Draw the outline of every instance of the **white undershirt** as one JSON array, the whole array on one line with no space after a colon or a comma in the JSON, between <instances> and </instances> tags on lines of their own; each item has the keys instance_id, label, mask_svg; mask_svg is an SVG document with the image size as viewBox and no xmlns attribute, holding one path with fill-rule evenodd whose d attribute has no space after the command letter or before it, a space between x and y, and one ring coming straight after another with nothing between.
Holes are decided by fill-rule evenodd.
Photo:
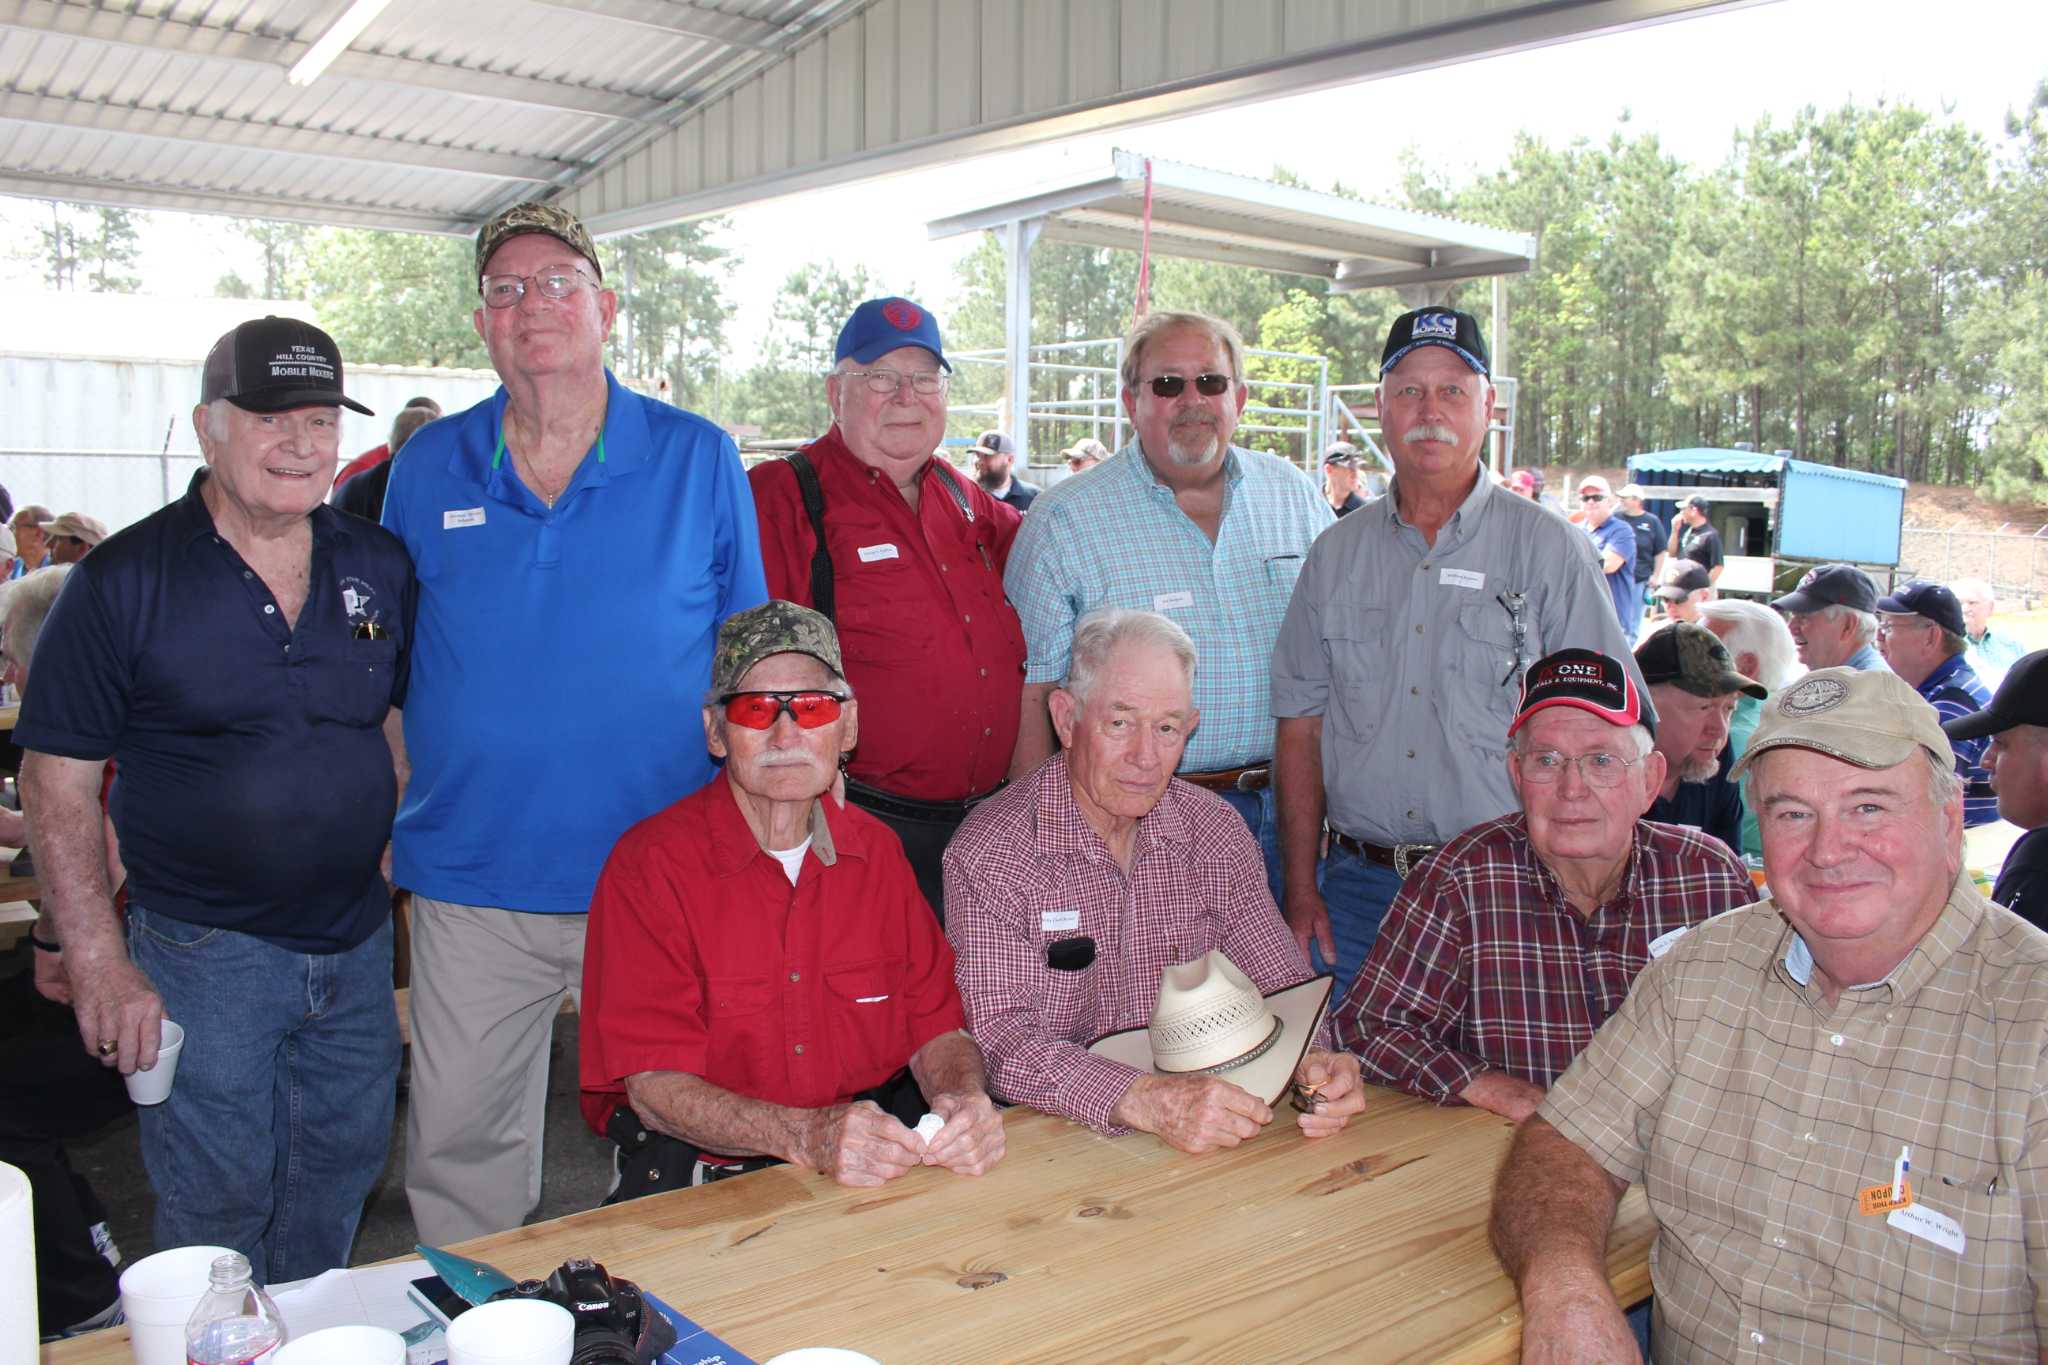
<instances>
[{"instance_id":1,"label":"white undershirt","mask_svg":"<svg viewBox=\"0 0 2048 1365\"><path fill-rule=\"evenodd\" d=\"M808 837L799 845L789 850L766 850L781 863L791 885L795 886L802 863L812 844L812 839Z\"/></svg>"}]
</instances>

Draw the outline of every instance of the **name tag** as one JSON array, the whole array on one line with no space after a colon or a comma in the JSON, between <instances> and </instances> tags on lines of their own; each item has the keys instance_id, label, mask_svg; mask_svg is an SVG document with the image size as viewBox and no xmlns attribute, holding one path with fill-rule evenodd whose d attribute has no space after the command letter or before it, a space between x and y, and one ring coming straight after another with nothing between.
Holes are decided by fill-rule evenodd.
<instances>
[{"instance_id":1,"label":"name tag","mask_svg":"<svg viewBox=\"0 0 2048 1365\"><path fill-rule=\"evenodd\" d=\"M1647 948L1649 956L1653 959L1659 958L1669 952L1676 942L1688 932L1690 926L1683 926L1660 935L1648 943Z\"/></svg>"},{"instance_id":2,"label":"name tag","mask_svg":"<svg viewBox=\"0 0 2048 1365\"><path fill-rule=\"evenodd\" d=\"M1177 591L1155 595L1153 609L1158 612L1163 612L1177 608L1191 607L1194 603L1193 593L1187 591Z\"/></svg>"},{"instance_id":3,"label":"name tag","mask_svg":"<svg viewBox=\"0 0 2048 1365\"><path fill-rule=\"evenodd\" d=\"M1485 576L1483 572L1447 567L1441 570L1440 585L1479 590L1483 590L1485 583Z\"/></svg>"},{"instance_id":4,"label":"name tag","mask_svg":"<svg viewBox=\"0 0 2048 1365\"><path fill-rule=\"evenodd\" d=\"M485 523L485 509L481 506L470 508L444 510L443 524L444 530L481 525Z\"/></svg>"},{"instance_id":5,"label":"name tag","mask_svg":"<svg viewBox=\"0 0 2048 1365\"><path fill-rule=\"evenodd\" d=\"M1887 1223L1914 1236L1931 1242L1960 1256L1965 1252L1965 1236L1960 1223L1921 1202L1906 1207L1894 1209L1887 1216Z\"/></svg>"},{"instance_id":6,"label":"name tag","mask_svg":"<svg viewBox=\"0 0 2048 1365\"><path fill-rule=\"evenodd\" d=\"M1077 909L1047 911L1042 913L1042 930L1050 932L1074 930L1078 928L1080 916Z\"/></svg>"},{"instance_id":7,"label":"name tag","mask_svg":"<svg viewBox=\"0 0 2048 1365\"><path fill-rule=\"evenodd\" d=\"M896 559L900 556L897 546L891 543L859 547L857 553L860 560L865 563Z\"/></svg>"}]
</instances>

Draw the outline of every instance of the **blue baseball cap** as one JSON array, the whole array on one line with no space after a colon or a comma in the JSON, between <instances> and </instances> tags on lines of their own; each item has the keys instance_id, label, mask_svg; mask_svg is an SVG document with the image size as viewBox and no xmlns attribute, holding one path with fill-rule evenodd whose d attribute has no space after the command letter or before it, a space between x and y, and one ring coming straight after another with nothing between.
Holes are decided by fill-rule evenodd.
<instances>
[{"instance_id":1,"label":"blue baseball cap","mask_svg":"<svg viewBox=\"0 0 2048 1365\"><path fill-rule=\"evenodd\" d=\"M851 358L859 363L866 364L894 350L907 346L919 347L930 352L949 373L952 369L943 352L938 325L934 317L913 301L898 296L869 300L859 305L842 329L837 342L835 361Z\"/></svg>"}]
</instances>

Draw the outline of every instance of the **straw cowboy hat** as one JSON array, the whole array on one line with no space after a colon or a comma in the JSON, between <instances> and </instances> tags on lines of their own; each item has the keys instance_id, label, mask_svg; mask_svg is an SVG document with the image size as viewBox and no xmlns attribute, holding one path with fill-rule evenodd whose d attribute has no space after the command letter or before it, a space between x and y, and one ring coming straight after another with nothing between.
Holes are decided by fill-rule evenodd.
<instances>
[{"instance_id":1,"label":"straw cowboy hat","mask_svg":"<svg viewBox=\"0 0 2048 1365\"><path fill-rule=\"evenodd\" d=\"M1271 1106L1287 1091L1294 1073L1320 1025L1335 983L1332 974L1321 974L1266 996L1221 952L1212 950L1204 958L1166 968L1150 1026L1111 1033L1089 1045L1090 1053L1159 1075L1211 1075L1230 1081Z\"/></svg>"}]
</instances>

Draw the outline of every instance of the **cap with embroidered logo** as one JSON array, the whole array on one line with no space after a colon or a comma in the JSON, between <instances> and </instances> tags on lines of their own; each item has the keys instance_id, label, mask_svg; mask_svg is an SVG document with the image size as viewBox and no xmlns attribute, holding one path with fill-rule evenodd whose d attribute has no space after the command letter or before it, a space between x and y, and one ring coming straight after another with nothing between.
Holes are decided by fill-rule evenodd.
<instances>
[{"instance_id":1,"label":"cap with embroidered logo","mask_svg":"<svg viewBox=\"0 0 2048 1365\"><path fill-rule=\"evenodd\" d=\"M1620 662L1597 651L1573 648L1553 652L1534 663L1523 676L1521 701L1508 733L1511 738L1537 712L1561 705L1583 710L1619 727L1643 724L1654 733L1654 719L1644 712L1641 696L1632 678Z\"/></svg>"},{"instance_id":2,"label":"cap with embroidered logo","mask_svg":"<svg viewBox=\"0 0 2048 1365\"><path fill-rule=\"evenodd\" d=\"M1761 754L1783 747L1805 747L1866 769L1890 768L1904 762L1922 748L1944 768L1953 767L1954 755L1937 713L1904 679L1886 669L1861 670L1837 666L1812 671L1768 700L1741 759L1730 772L1730 780L1738 779Z\"/></svg>"},{"instance_id":3,"label":"cap with embroidered logo","mask_svg":"<svg viewBox=\"0 0 2048 1365\"><path fill-rule=\"evenodd\" d=\"M1443 307L1428 307L1404 313L1391 326L1382 354L1379 372L1382 379L1410 352L1423 346L1439 346L1453 351L1475 372L1483 376L1490 375L1489 353L1478 323L1470 314Z\"/></svg>"},{"instance_id":4,"label":"cap with embroidered logo","mask_svg":"<svg viewBox=\"0 0 2048 1365\"><path fill-rule=\"evenodd\" d=\"M344 395L344 369L336 342L320 328L299 319L272 315L242 323L216 341L202 368L201 404L223 399L251 413L277 413L305 407L343 406L367 416L374 411Z\"/></svg>"},{"instance_id":5,"label":"cap with embroidered logo","mask_svg":"<svg viewBox=\"0 0 2048 1365\"><path fill-rule=\"evenodd\" d=\"M858 306L839 333L834 361L850 359L865 365L901 347L917 347L929 351L950 374L952 367L944 354L937 319L913 301L898 296L867 300Z\"/></svg>"}]
</instances>

